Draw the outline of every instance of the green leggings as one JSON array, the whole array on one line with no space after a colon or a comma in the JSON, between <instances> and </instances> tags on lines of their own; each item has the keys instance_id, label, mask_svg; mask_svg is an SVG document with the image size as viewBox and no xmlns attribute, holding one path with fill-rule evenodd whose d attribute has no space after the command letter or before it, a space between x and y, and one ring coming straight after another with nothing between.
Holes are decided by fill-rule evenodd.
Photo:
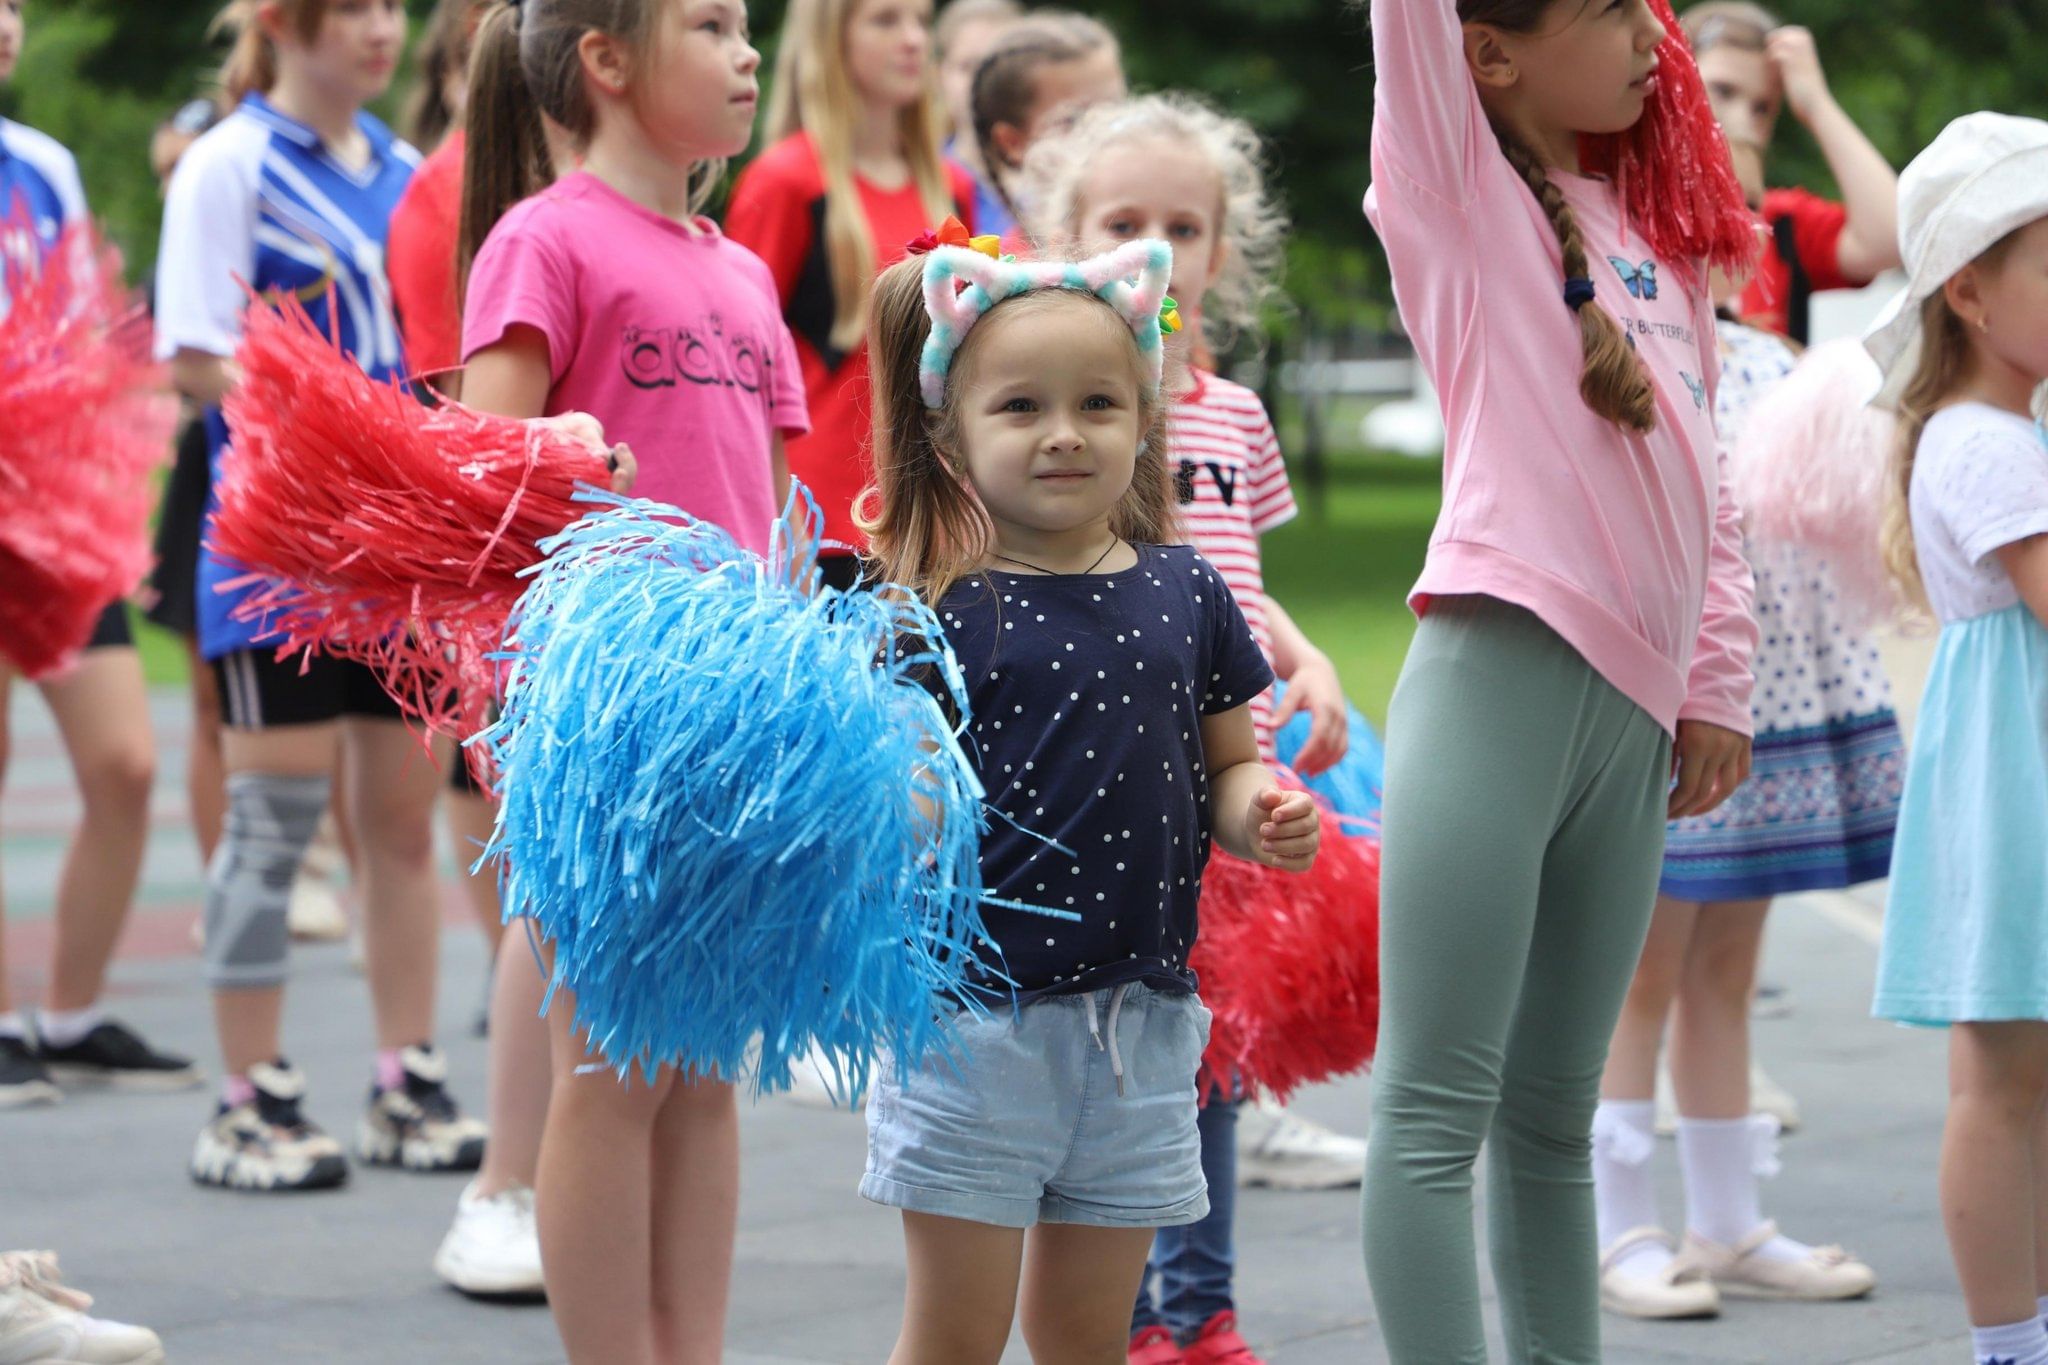
<instances>
[{"instance_id":1,"label":"green leggings","mask_svg":"<svg viewBox=\"0 0 2048 1365\"><path fill-rule=\"evenodd\" d=\"M1666 732L1533 614L1490 597L1437 598L1419 628L1389 710L1382 860L1382 1013L1364 1194L1364 1257L1385 1340L1395 1365L1482 1365L1486 1361L1472 1212L1473 1168L1483 1141L1489 1146L1489 1237L1510 1360L1548 1365L1598 1365L1600 1351L1589 1129L1609 1040L1646 936L1662 859L1671 746Z\"/></svg>"}]
</instances>

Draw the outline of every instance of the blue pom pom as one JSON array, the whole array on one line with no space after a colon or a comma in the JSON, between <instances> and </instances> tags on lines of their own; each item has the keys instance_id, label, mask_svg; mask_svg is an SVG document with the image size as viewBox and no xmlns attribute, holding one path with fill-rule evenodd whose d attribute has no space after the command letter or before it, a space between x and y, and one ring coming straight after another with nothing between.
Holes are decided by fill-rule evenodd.
<instances>
[{"instance_id":1,"label":"blue pom pom","mask_svg":"<svg viewBox=\"0 0 2048 1365\"><path fill-rule=\"evenodd\" d=\"M1331 768L1312 777L1296 773L1303 785L1328 801L1348 833L1378 835L1384 777L1384 748L1370 724L1356 708L1347 705L1349 742L1345 758ZM1310 735L1311 719L1305 711L1291 716L1275 735L1275 747L1280 761L1291 766ZM1276 684L1272 698L1276 707L1285 693L1285 683Z\"/></svg>"},{"instance_id":2,"label":"blue pom pom","mask_svg":"<svg viewBox=\"0 0 2048 1365\"><path fill-rule=\"evenodd\" d=\"M881 1051L911 1067L937 1042L984 933L979 853L982 789L957 740L967 721L965 687L933 613L905 593L808 593L814 561L819 523L813 506L801 538L786 513L767 560L741 549L723 531L658 504L589 494L604 506L551 540L508 630L509 679L501 719L484 734L502 777L499 825L484 858L499 861L508 915L530 915L554 948L549 992L573 990L576 1024L620 1075L667 1065L773 1090L788 1086L791 1062L814 1048L836 1059L839 1083L858 1092ZM956 714L952 718L917 679L934 668Z\"/></svg>"}]
</instances>

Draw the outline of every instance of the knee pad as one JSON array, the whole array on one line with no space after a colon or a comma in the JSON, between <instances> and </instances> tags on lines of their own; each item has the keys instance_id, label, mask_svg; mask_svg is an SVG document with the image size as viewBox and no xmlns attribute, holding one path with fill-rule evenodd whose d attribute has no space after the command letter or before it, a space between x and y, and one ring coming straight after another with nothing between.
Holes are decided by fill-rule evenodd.
<instances>
[{"instance_id":1,"label":"knee pad","mask_svg":"<svg viewBox=\"0 0 2048 1365\"><path fill-rule=\"evenodd\" d=\"M293 881L329 798L329 779L325 775L303 776L252 772L231 774L226 781L227 803L222 838L208 871L205 911L205 967L210 987L249 988L278 986L284 980L289 940L287 913Z\"/></svg>"}]
</instances>

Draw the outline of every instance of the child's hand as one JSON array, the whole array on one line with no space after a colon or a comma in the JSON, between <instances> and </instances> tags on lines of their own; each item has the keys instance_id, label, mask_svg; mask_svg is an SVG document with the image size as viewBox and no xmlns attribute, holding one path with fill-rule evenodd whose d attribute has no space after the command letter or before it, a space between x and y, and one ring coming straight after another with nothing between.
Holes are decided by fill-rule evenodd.
<instances>
[{"instance_id":1,"label":"child's hand","mask_svg":"<svg viewBox=\"0 0 2048 1365\"><path fill-rule=\"evenodd\" d=\"M1668 817L1674 819L1705 814L1719 806L1749 777L1752 741L1735 731L1703 721L1680 720L1672 760L1677 783L1669 798Z\"/></svg>"},{"instance_id":2,"label":"child's hand","mask_svg":"<svg viewBox=\"0 0 2048 1365\"><path fill-rule=\"evenodd\" d=\"M1786 26L1772 31L1766 42L1766 58L1778 74L1784 92L1786 104L1802 123L1810 122L1814 114L1832 99L1813 36L1806 27Z\"/></svg>"},{"instance_id":3,"label":"child's hand","mask_svg":"<svg viewBox=\"0 0 2048 1365\"><path fill-rule=\"evenodd\" d=\"M1287 691L1273 717L1272 726L1278 731L1295 713L1305 711L1311 719L1310 735L1295 757L1292 766L1303 775L1313 776L1330 768L1344 757L1348 747L1348 716L1346 703L1335 667L1326 656L1318 655L1299 664L1287 682Z\"/></svg>"},{"instance_id":4,"label":"child's hand","mask_svg":"<svg viewBox=\"0 0 2048 1365\"><path fill-rule=\"evenodd\" d=\"M629 447L623 444L607 444L602 423L592 415L581 412L567 412L555 416L533 419L534 425L547 428L582 445L593 453L604 458L611 472L609 487L612 492L621 495L629 493L637 477L637 463Z\"/></svg>"},{"instance_id":5,"label":"child's hand","mask_svg":"<svg viewBox=\"0 0 2048 1365\"><path fill-rule=\"evenodd\" d=\"M1268 788L1259 792L1247 813L1247 824L1253 833L1252 845L1260 852L1262 862L1291 872L1306 872L1313 863L1320 841L1320 821L1316 806L1308 793Z\"/></svg>"},{"instance_id":6,"label":"child's hand","mask_svg":"<svg viewBox=\"0 0 2048 1365\"><path fill-rule=\"evenodd\" d=\"M637 478L637 461L628 445L620 443L610 447L607 458L612 470L610 491L621 496L629 494Z\"/></svg>"}]
</instances>

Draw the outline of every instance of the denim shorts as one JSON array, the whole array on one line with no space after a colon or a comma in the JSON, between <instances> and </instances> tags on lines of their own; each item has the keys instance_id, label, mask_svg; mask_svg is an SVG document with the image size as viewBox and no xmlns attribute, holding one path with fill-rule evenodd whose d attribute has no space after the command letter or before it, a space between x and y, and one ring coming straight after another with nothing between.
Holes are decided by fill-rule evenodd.
<instances>
[{"instance_id":1,"label":"denim shorts","mask_svg":"<svg viewBox=\"0 0 2048 1365\"><path fill-rule=\"evenodd\" d=\"M903 1077L888 1062L879 1067L868 1098L869 1156L860 1192L868 1200L906 1210L1020 1229L1042 1222L1112 1227L1162 1227L1195 1223L1209 1210L1197 1126L1196 1072L1208 1039L1210 1014L1196 996L1131 984L1084 994L1044 997L1017 1010L998 1007L984 1018L962 1010L953 1020L949 1040Z\"/></svg>"}]
</instances>

